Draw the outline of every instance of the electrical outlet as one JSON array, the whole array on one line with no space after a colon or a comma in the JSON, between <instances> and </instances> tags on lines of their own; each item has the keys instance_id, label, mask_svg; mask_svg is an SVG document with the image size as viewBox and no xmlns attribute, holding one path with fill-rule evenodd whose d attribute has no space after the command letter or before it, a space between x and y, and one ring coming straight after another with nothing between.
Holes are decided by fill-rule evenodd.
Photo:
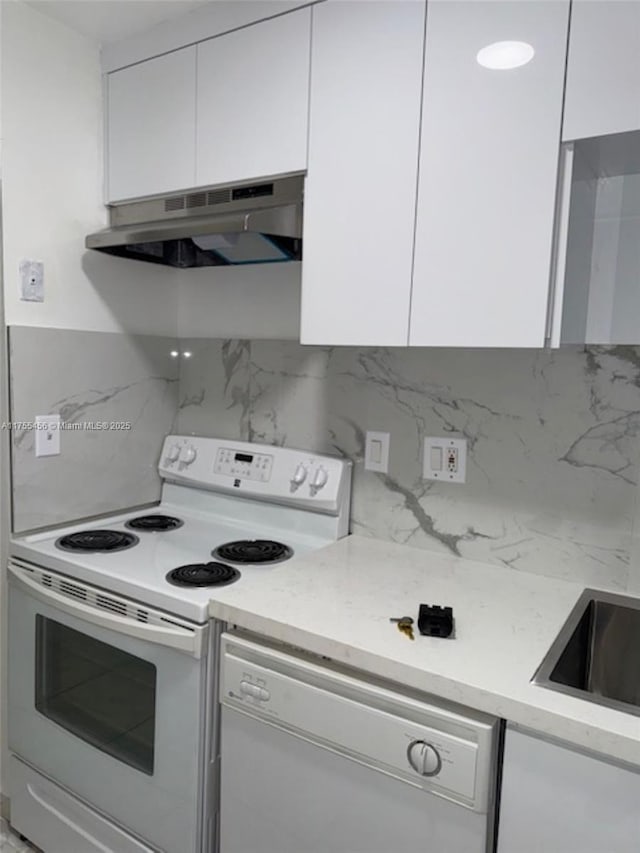
<instances>
[{"instance_id":1,"label":"electrical outlet","mask_svg":"<svg viewBox=\"0 0 640 853\"><path fill-rule=\"evenodd\" d=\"M28 259L22 259L19 265L20 289L20 298L22 301L43 302L44 296L43 275L44 271L42 262Z\"/></svg>"},{"instance_id":2,"label":"electrical outlet","mask_svg":"<svg viewBox=\"0 0 640 853\"><path fill-rule=\"evenodd\" d=\"M457 447L446 447L445 452L446 472L450 474L458 474L458 464L459 452Z\"/></svg>"},{"instance_id":3,"label":"electrical outlet","mask_svg":"<svg viewBox=\"0 0 640 853\"><path fill-rule=\"evenodd\" d=\"M466 479L466 454L467 444L466 439L457 439L438 437L426 437L424 441L423 474L424 479L438 480L449 482L464 483Z\"/></svg>"}]
</instances>

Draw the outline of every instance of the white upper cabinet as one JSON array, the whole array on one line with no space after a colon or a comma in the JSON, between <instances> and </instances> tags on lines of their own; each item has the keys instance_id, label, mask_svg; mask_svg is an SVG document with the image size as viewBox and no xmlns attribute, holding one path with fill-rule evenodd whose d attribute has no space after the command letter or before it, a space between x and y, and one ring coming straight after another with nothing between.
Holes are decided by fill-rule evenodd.
<instances>
[{"instance_id":1,"label":"white upper cabinet","mask_svg":"<svg viewBox=\"0 0 640 853\"><path fill-rule=\"evenodd\" d=\"M422 124L410 338L411 345L486 347L541 347L545 342L569 11L569 1L539 2L428 0ZM515 47L491 47L485 62L502 65L534 55L525 65L498 69L482 66L479 50L507 41L525 43Z\"/></svg>"},{"instance_id":2,"label":"white upper cabinet","mask_svg":"<svg viewBox=\"0 0 640 853\"><path fill-rule=\"evenodd\" d=\"M301 342L306 344L403 345L407 343L417 171L425 2L410 0L370 2L345 2L329 0L314 7L310 99L309 156L305 193L302 281Z\"/></svg>"},{"instance_id":3,"label":"white upper cabinet","mask_svg":"<svg viewBox=\"0 0 640 853\"><path fill-rule=\"evenodd\" d=\"M311 8L303 8L107 74L108 117L106 202L179 191L195 187L264 177L306 170Z\"/></svg>"},{"instance_id":4,"label":"white upper cabinet","mask_svg":"<svg viewBox=\"0 0 640 853\"><path fill-rule=\"evenodd\" d=\"M196 178L198 186L257 178L291 172L300 172L306 170L311 9L305 8L197 44L197 109Z\"/></svg>"},{"instance_id":5,"label":"white upper cabinet","mask_svg":"<svg viewBox=\"0 0 640 853\"><path fill-rule=\"evenodd\" d=\"M110 73L107 78L107 163L106 198L108 202L173 191L192 187L195 181L196 63L196 47L189 47Z\"/></svg>"},{"instance_id":6,"label":"white upper cabinet","mask_svg":"<svg viewBox=\"0 0 640 853\"><path fill-rule=\"evenodd\" d=\"M633 0L574 0L572 5L563 136L564 141L618 133L640 129L640 3Z\"/></svg>"}]
</instances>

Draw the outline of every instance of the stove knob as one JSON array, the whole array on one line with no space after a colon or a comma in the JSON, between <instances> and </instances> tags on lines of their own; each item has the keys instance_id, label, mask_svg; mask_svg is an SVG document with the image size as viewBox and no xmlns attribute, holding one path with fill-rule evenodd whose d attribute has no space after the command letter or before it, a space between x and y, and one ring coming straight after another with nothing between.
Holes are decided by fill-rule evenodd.
<instances>
[{"instance_id":1,"label":"stove knob","mask_svg":"<svg viewBox=\"0 0 640 853\"><path fill-rule=\"evenodd\" d=\"M292 492L296 490L305 480L307 476L308 470L303 464L299 464L296 469L290 481L291 489Z\"/></svg>"},{"instance_id":2,"label":"stove knob","mask_svg":"<svg viewBox=\"0 0 640 853\"><path fill-rule=\"evenodd\" d=\"M311 482L311 491L313 495L322 488L323 488L326 483L328 479L328 473L324 467L320 466L315 472L313 478Z\"/></svg>"},{"instance_id":3,"label":"stove knob","mask_svg":"<svg viewBox=\"0 0 640 853\"><path fill-rule=\"evenodd\" d=\"M197 453L196 449L191 445L186 445L181 448L180 454L180 461L185 465L189 465L196 459Z\"/></svg>"},{"instance_id":4,"label":"stove knob","mask_svg":"<svg viewBox=\"0 0 640 853\"><path fill-rule=\"evenodd\" d=\"M413 740L409 745L407 751L407 758L410 765L415 772L424 777L432 777L437 775L440 771L442 767L442 760L436 748L431 744L423 740Z\"/></svg>"},{"instance_id":5,"label":"stove knob","mask_svg":"<svg viewBox=\"0 0 640 853\"><path fill-rule=\"evenodd\" d=\"M176 462L180 454L180 448L178 444L174 444L168 449L167 456L167 461L171 463Z\"/></svg>"}]
</instances>

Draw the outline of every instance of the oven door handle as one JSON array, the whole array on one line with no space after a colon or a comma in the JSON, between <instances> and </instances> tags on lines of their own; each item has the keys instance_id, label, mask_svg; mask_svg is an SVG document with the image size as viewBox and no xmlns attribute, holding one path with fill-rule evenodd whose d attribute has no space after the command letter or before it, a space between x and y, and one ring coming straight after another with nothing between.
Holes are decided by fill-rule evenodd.
<instances>
[{"instance_id":1,"label":"oven door handle","mask_svg":"<svg viewBox=\"0 0 640 853\"><path fill-rule=\"evenodd\" d=\"M182 626L177 623L165 626L152 625L127 616L121 616L81 602L43 586L29 577L27 571L18 566L8 563L9 582L20 588L27 594L66 613L103 628L157 645L163 645L188 654L198 659L202 656L203 635L207 626ZM139 610L149 610L141 605ZM107 597L109 593L101 593Z\"/></svg>"}]
</instances>

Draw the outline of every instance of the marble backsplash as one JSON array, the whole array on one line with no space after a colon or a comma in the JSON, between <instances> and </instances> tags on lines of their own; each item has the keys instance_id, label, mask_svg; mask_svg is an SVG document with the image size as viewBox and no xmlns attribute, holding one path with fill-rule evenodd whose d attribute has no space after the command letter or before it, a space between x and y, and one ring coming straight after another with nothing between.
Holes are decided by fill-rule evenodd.
<instances>
[{"instance_id":1,"label":"marble backsplash","mask_svg":"<svg viewBox=\"0 0 640 853\"><path fill-rule=\"evenodd\" d=\"M155 501L161 492L156 467L163 436L171 431L242 439L347 455L355 462L351 528L353 532L524 570L624 589L628 585L637 506L640 418L640 347L568 348L556 351L336 348L304 347L294 342L184 339L13 326L10 331L11 420L31 422L37 414L59 413L66 424L131 422L131 430L63 430L61 456L35 458L33 430L12 430L13 519L19 532ZM426 436L463 436L468 440L467 483L459 485L421 480L422 439ZM367 428L391 433L390 471L384 475L363 470L364 438Z\"/></svg>"},{"instance_id":2,"label":"marble backsplash","mask_svg":"<svg viewBox=\"0 0 640 853\"><path fill-rule=\"evenodd\" d=\"M636 505L640 419L640 348L569 348L558 351L319 348L289 342L193 339L181 341L181 350L191 355L181 361L177 431L294 446L347 455L355 462L351 529L358 533L528 571L621 588L627 585ZM468 442L467 483L459 485L421 480L422 438L428 435L464 436ZM364 439L366 429L391 432L389 474L372 473L363 469Z\"/></svg>"},{"instance_id":3,"label":"marble backsplash","mask_svg":"<svg viewBox=\"0 0 640 853\"><path fill-rule=\"evenodd\" d=\"M155 470L163 437L173 428L178 402L178 362L170 353L176 350L176 341L161 337L13 326L10 330L10 369L11 421L20 423L12 431L13 529L24 531L158 500L161 485ZM61 431L61 455L36 458L34 451L34 431L23 425L33 422L35 415L57 414L69 428ZM112 424L129 424L131 429L110 428ZM108 424L106 429L96 429L95 424Z\"/></svg>"}]
</instances>

